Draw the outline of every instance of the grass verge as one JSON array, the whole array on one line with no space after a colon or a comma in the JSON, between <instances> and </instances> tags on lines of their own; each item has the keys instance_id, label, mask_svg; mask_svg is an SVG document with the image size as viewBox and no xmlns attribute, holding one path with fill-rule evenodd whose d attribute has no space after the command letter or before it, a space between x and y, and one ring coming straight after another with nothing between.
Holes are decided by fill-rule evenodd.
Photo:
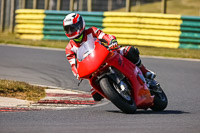
<instances>
[{"instance_id":1,"label":"grass verge","mask_svg":"<svg viewBox=\"0 0 200 133\"><path fill-rule=\"evenodd\" d=\"M9 44L15 44L29 46L45 47L56 48L62 48L64 49L68 43L67 41L60 41L44 40L31 40L19 39L15 37L15 34L5 33L0 33L0 43Z\"/></svg>"},{"instance_id":2,"label":"grass verge","mask_svg":"<svg viewBox=\"0 0 200 133\"><path fill-rule=\"evenodd\" d=\"M200 50L188 49L180 49L164 48L150 47L134 46L136 47L140 50L140 54L142 55L153 56L173 57L183 58L187 58L200 59ZM14 44L30 46L48 47L53 48L59 48L64 49L66 46L68 42L66 41L51 41L41 40L43 41L35 40L29 40L17 39L14 34L10 34L4 33L0 35L0 43L7 44Z\"/></svg>"},{"instance_id":3,"label":"grass verge","mask_svg":"<svg viewBox=\"0 0 200 133\"><path fill-rule=\"evenodd\" d=\"M40 99L45 97L45 90L46 88L44 87L34 86L27 83L23 82L8 80L0 80L0 96L16 98L25 100L36 101L40 100Z\"/></svg>"},{"instance_id":4,"label":"grass verge","mask_svg":"<svg viewBox=\"0 0 200 133\"><path fill-rule=\"evenodd\" d=\"M200 50L190 49L177 49L167 48L163 48L147 47L141 47L135 46L140 50L140 54L142 55L153 56L171 57L181 58L185 58L200 59Z\"/></svg>"}]
</instances>

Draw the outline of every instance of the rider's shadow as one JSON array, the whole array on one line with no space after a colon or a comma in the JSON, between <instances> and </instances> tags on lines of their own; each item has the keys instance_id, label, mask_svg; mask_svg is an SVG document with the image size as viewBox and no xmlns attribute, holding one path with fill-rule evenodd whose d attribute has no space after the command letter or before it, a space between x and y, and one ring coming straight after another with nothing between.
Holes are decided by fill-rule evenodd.
<instances>
[{"instance_id":1,"label":"rider's shadow","mask_svg":"<svg viewBox=\"0 0 200 133\"><path fill-rule=\"evenodd\" d=\"M133 114L161 114L165 115L166 114L190 114L190 112L187 112L179 110L167 110L155 112L156 111L146 110L138 110ZM117 113L121 113L124 114L126 113L116 110L107 110L107 112Z\"/></svg>"}]
</instances>

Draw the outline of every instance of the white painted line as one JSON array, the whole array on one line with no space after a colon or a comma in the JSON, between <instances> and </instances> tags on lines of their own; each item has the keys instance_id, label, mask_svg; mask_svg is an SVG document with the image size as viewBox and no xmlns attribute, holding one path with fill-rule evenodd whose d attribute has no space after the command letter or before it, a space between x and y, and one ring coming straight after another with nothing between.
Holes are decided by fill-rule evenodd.
<instances>
[{"instance_id":1,"label":"white painted line","mask_svg":"<svg viewBox=\"0 0 200 133\"><path fill-rule=\"evenodd\" d=\"M0 46L5 46L14 47L25 48L38 49L47 50L60 51L65 51L65 49L57 48L51 48L45 47L31 46L22 45L10 44L4 44L0 43ZM66 44L67 46L67 43Z\"/></svg>"},{"instance_id":2,"label":"white painted line","mask_svg":"<svg viewBox=\"0 0 200 133\"><path fill-rule=\"evenodd\" d=\"M57 89L59 91L60 90L60 91L65 91L68 92L71 91L71 94L73 91L74 93L87 93L87 94L90 94L89 92L86 92L86 91L80 91L80 90L65 89L60 87L56 87L56 86L41 85L41 84L31 84L31 85L34 85L34 86L46 87L51 89ZM30 84L30 83L29 83Z\"/></svg>"}]
</instances>

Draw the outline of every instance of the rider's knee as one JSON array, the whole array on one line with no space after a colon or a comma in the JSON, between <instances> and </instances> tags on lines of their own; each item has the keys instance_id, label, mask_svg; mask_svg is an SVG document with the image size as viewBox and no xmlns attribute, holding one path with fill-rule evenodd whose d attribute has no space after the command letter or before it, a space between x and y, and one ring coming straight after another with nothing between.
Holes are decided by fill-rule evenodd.
<instances>
[{"instance_id":1,"label":"rider's knee","mask_svg":"<svg viewBox=\"0 0 200 133\"><path fill-rule=\"evenodd\" d=\"M139 55L140 53L138 49L133 46L129 46L127 53L127 55L125 57L135 64L138 65L136 64L140 64L141 60L140 62L140 56Z\"/></svg>"}]
</instances>

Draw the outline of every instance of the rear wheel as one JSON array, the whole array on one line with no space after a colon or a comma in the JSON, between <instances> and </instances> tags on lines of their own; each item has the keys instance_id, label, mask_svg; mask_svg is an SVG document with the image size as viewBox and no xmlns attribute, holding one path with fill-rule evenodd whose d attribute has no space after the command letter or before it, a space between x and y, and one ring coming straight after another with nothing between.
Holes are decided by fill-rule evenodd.
<instances>
[{"instance_id":1,"label":"rear wheel","mask_svg":"<svg viewBox=\"0 0 200 133\"><path fill-rule=\"evenodd\" d=\"M123 87L121 87L115 83L108 79L110 78L106 77L105 77L100 80L100 85L104 93L112 103L122 111L125 113L129 113L127 114L134 113L136 110L136 105L132 97L131 96L130 92L129 90L125 90L121 89Z\"/></svg>"}]
</instances>

